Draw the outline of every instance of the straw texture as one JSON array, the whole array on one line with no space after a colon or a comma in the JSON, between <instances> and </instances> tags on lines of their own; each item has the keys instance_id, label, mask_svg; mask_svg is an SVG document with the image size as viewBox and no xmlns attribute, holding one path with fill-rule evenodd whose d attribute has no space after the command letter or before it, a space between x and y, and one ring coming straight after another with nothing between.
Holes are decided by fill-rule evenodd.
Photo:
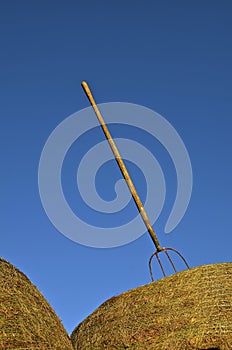
<instances>
[{"instance_id":1,"label":"straw texture","mask_svg":"<svg viewBox=\"0 0 232 350\"><path fill-rule=\"evenodd\" d=\"M25 350L49 349L58 350L73 350L70 340L61 322L49 304L35 286L31 283L27 277L12 265L0 257L0 350L6 350L10 349Z\"/></svg>"},{"instance_id":2,"label":"straw texture","mask_svg":"<svg viewBox=\"0 0 232 350\"><path fill-rule=\"evenodd\" d=\"M72 333L71 338L75 350L89 349L93 350L112 349L126 349L179 350L202 350L209 349L227 350L232 349L232 263L222 263L202 266L187 270L132 290L110 299L103 304L77 327Z\"/></svg>"}]
</instances>

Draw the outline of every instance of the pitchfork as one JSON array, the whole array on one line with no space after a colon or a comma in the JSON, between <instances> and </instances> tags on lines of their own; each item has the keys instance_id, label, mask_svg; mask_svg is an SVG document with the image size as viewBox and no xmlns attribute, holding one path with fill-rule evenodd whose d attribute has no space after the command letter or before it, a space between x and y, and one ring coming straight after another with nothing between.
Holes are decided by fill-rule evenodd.
<instances>
[{"instance_id":1,"label":"pitchfork","mask_svg":"<svg viewBox=\"0 0 232 350\"><path fill-rule=\"evenodd\" d=\"M161 247L156 235L150 222L146 212L136 190L134 185L128 172L123 161L115 144L107 127L95 101L89 87L87 83L83 81L81 84L89 100L98 119L102 129L106 137L120 169L124 178L125 179L130 191L135 203L144 222L152 240L156 248L156 250L151 256L149 260L149 265L150 275L153 282L154 280L152 269L152 260L155 256L161 268L164 277L166 276L163 265L160 259L159 255L162 251L165 253L174 271L174 272L178 272L171 257L168 251L172 251L178 255L182 260L185 264L189 270L189 266L186 260L178 250L171 248L167 248Z\"/></svg>"}]
</instances>

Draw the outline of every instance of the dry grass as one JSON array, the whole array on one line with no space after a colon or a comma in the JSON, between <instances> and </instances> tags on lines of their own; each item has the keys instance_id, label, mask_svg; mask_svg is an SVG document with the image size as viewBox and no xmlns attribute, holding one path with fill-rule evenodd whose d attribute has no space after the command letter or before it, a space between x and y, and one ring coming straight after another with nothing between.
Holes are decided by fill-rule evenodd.
<instances>
[{"instance_id":1,"label":"dry grass","mask_svg":"<svg viewBox=\"0 0 232 350\"><path fill-rule=\"evenodd\" d=\"M5 260L0 258L0 350L6 350L10 349L25 350L49 349L58 350L71 350L73 349L69 338L59 319L51 307L35 286L29 280L25 275Z\"/></svg>"},{"instance_id":2,"label":"dry grass","mask_svg":"<svg viewBox=\"0 0 232 350\"><path fill-rule=\"evenodd\" d=\"M226 350L232 349L232 263L207 265L187 270L141 287L132 290L112 298L104 303L75 329L70 337L76 350L97 350L108 349L159 350L215 349Z\"/></svg>"}]
</instances>

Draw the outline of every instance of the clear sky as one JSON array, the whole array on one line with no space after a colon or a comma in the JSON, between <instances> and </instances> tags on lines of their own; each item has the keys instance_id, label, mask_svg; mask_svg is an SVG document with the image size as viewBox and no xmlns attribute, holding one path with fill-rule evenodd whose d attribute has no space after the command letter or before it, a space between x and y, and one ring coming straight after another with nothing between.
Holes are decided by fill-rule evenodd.
<instances>
[{"instance_id":1,"label":"clear sky","mask_svg":"<svg viewBox=\"0 0 232 350\"><path fill-rule=\"evenodd\" d=\"M167 191L164 207L154 226L162 246L172 246L181 251L192 267L204 264L231 261L231 220L232 176L231 154L232 142L231 134L232 120L232 5L231 1L67 1L34 1L20 1L2 2L0 16L0 36L1 62L0 77L1 153L1 255L22 270L40 290L55 310L69 333L101 303L112 296L149 282L148 260L154 249L151 239L147 233L128 245L108 249L92 248L73 242L58 231L49 220L41 203L38 187L38 166L44 144L55 127L72 114L90 105L80 85L82 80L88 81L98 102L129 102L147 107L157 112L169 121L179 134L188 150L193 170L193 188L191 200L186 213L179 225L169 234L164 234L164 228L175 198L176 188L176 177L173 165L165 150L158 142L129 128L118 125L111 129L113 136L137 140L152 152L160 163L167 185ZM76 173L80 159L90 147L104 140L102 131L98 128L87 135L81 144L75 143L65 159L62 182L67 199L81 217L107 227L113 223L126 221L127 215L112 217L96 214L86 215L86 206L77 200ZM114 196L114 182L121 178L115 162L111 161L105 164L96 177L96 185L102 198L110 201ZM127 163L142 199L146 197L142 169ZM153 267L157 278L161 277L159 267ZM133 210L127 216L130 221Z\"/></svg>"}]
</instances>

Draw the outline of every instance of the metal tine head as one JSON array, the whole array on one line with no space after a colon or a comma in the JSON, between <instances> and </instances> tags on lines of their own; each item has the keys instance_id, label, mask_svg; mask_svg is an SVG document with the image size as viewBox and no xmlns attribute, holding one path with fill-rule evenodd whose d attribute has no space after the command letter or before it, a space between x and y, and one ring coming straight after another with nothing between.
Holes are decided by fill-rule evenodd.
<instances>
[{"instance_id":1,"label":"metal tine head","mask_svg":"<svg viewBox=\"0 0 232 350\"><path fill-rule=\"evenodd\" d=\"M163 276L166 277L165 269L164 268L159 255L160 253L164 252L174 271L176 274L177 270L176 267L169 253L169 251L172 251L178 255L184 263L188 270L190 268L186 260L180 252L173 248L168 247L170 248L165 248L157 249L151 256L149 260L149 269L152 282L154 279L152 268L152 261L154 257L156 258L159 265L162 271Z\"/></svg>"}]
</instances>

